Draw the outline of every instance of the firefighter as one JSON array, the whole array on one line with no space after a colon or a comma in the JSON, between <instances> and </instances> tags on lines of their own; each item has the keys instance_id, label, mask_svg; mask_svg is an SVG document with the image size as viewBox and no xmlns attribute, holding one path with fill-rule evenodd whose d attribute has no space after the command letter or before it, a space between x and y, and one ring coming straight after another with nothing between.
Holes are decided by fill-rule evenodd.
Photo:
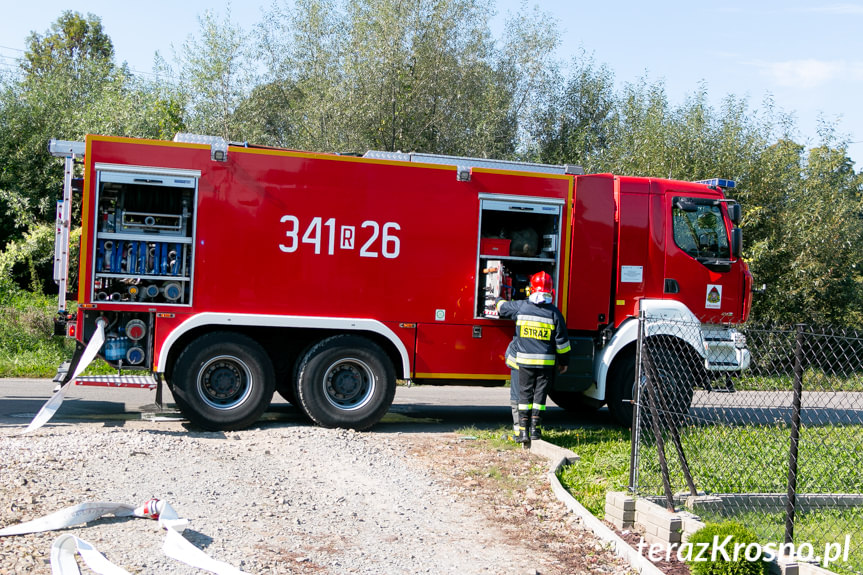
<instances>
[{"instance_id":1,"label":"firefighter","mask_svg":"<svg viewBox=\"0 0 863 575\"><path fill-rule=\"evenodd\" d=\"M514 354L518 370L519 401L518 406L518 434L516 441L523 444L541 437L540 425L546 406L547 389L553 377L556 363L561 374L567 370L569 360L570 344L564 318L558 308L552 303L554 298L553 281L549 274L543 271L532 275L530 282L530 293L527 300L512 301L500 300L496 303L499 317L516 319L516 332L507 355Z\"/></svg>"}]
</instances>

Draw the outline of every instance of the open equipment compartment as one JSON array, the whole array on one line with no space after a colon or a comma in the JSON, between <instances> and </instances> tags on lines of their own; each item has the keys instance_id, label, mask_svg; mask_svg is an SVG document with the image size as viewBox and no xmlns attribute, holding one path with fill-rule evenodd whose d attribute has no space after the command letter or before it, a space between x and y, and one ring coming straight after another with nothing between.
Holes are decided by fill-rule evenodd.
<instances>
[{"instance_id":1,"label":"open equipment compartment","mask_svg":"<svg viewBox=\"0 0 863 575\"><path fill-rule=\"evenodd\" d=\"M526 299L531 275L541 271L547 271L557 283L560 253L562 201L519 198L496 197L480 197L479 239L478 243L477 304L476 317L498 317L495 304L498 297L506 299Z\"/></svg>"},{"instance_id":2,"label":"open equipment compartment","mask_svg":"<svg viewBox=\"0 0 863 575\"><path fill-rule=\"evenodd\" d=\"M97 165L96 226L91 300L144 305L191 305L194 255L194 209L196 198L198 173L179 170Z\"/></svg>"}]
</instances>

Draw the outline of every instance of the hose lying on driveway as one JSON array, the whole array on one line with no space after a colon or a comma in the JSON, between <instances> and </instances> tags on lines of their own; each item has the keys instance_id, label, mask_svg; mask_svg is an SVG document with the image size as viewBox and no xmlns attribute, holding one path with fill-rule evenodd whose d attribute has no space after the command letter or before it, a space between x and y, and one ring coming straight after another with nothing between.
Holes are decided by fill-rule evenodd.
<instances>
[{"instance_id":1,"label":"hose lying on driveway","mask_svg":"<svg viewBox=\"0 0 863 575\"><path fill-rule=\"evenodd\" d=\"M109 514L118 517L138 517L158 520L160 526L167 531L162 549L166 556L191 566L220 575L246 575L242 571L226 563L214 560L181 535L189 520L180 518L168 502L153 498L138 507L119 503L101 502L85 502L27 522L0 529L0 536L10 536L63 529L71 526L89 522ZM52 575L81 575L75 556L79 553L86 564L96 575L131 575L128 571L111 563L89 543L71 534L63 534L54 541L51 550Z\"/></svg>"},{"instance_id":2,"label":"hose lying on driveway","mask_svg":"<svg viewBox=\"0 0 863 575\"><path fill-rule=\"evenodd\" d=\"M103 319L97 320L97 329L91 338L84 351L78 363L72 376L43 406L28 426L21 434L25 434L38 429L50 420L59 408L63 401L67 391L75 380L87 367L95 358L105 341L105 329L106 325Z\"/></svg>"}]
</instances>

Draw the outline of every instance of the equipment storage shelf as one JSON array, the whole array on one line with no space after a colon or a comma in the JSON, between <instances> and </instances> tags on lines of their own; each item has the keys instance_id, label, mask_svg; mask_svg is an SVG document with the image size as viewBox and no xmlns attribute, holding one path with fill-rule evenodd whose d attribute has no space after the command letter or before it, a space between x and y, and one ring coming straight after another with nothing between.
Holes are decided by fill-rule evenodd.
<instances>
[{"instance_id":1,"label":"equipment storage shelf","mask_svg":"<svg viewBox=\"0 0 863 575\"><path fill-rule=\"evenodd\" d=\"M108 166L98 172L97 216L98 228L95 235L95 255L93 269L92 300L148 305L158 304L175 305L191 305L193 275L194 225L193 213L197 179L194 174L178 173L170 170L149 171L145 168Z\"/></svg>"},{"instance_id":2,"label":"equipment storage shelf","mask_svg":"<svg viewBox=\"0 0 863 575\"><path fill-rule=\"evenodd\" d=\"M495 304L497 299L525 299L530 276L540 271L548 272L557 282L561 240L561 226L562 202L555 200L542 200L500 196L489 196L481 198L477 262L478 260L476 317L497 317Z\"/></svg>"}]
</instances>

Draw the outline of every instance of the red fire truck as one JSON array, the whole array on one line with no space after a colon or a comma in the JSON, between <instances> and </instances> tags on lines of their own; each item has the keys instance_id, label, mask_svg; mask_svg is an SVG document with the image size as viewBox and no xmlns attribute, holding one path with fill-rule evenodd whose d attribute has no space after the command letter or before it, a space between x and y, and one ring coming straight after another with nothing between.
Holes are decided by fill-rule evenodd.
<instances>
[{"instance_id":1,"label":"red fire truck","mask_svg":"<svg viewBox=\"0 0 863 575\"><path fill-rule=\"evenodd\" d=\"M543 269L556 279L556 303L566 317L574 354L567 374L557 378L549 397L564 409L608 405L612 415L625 425L631 420L638 310L696 323L695 335L665 334L682 340L698 378L744 369L750 360L744 341L727 325L747 319L752 276L740 255L739 205L724 196L727 180L702 183L585 173L579 168L418 154L370 152L362 157L314 153L230 143L220 138L180 134L171 142L90 135L85 142L51 141L52 154L66 158L66 191L58 207L55 275L60 287L61 331L78 342L76 354L58 373L58 382L69 380L82 350L99 328L106 339L98 354L118 370L140 370L148 376L78 377L75 384L152 387L160 394L165 381L182 413L200 427L219 431L249 426L261 416L277 391L319 425L363 429L376 424L392 405L398 379L421 384L504 384L510 375L503 356L515 326L494 316L496 297L523 298L530 275ZM72 169L83 159L82 221L76 311L66 309Z\"/></svg>"}]
</instances>

